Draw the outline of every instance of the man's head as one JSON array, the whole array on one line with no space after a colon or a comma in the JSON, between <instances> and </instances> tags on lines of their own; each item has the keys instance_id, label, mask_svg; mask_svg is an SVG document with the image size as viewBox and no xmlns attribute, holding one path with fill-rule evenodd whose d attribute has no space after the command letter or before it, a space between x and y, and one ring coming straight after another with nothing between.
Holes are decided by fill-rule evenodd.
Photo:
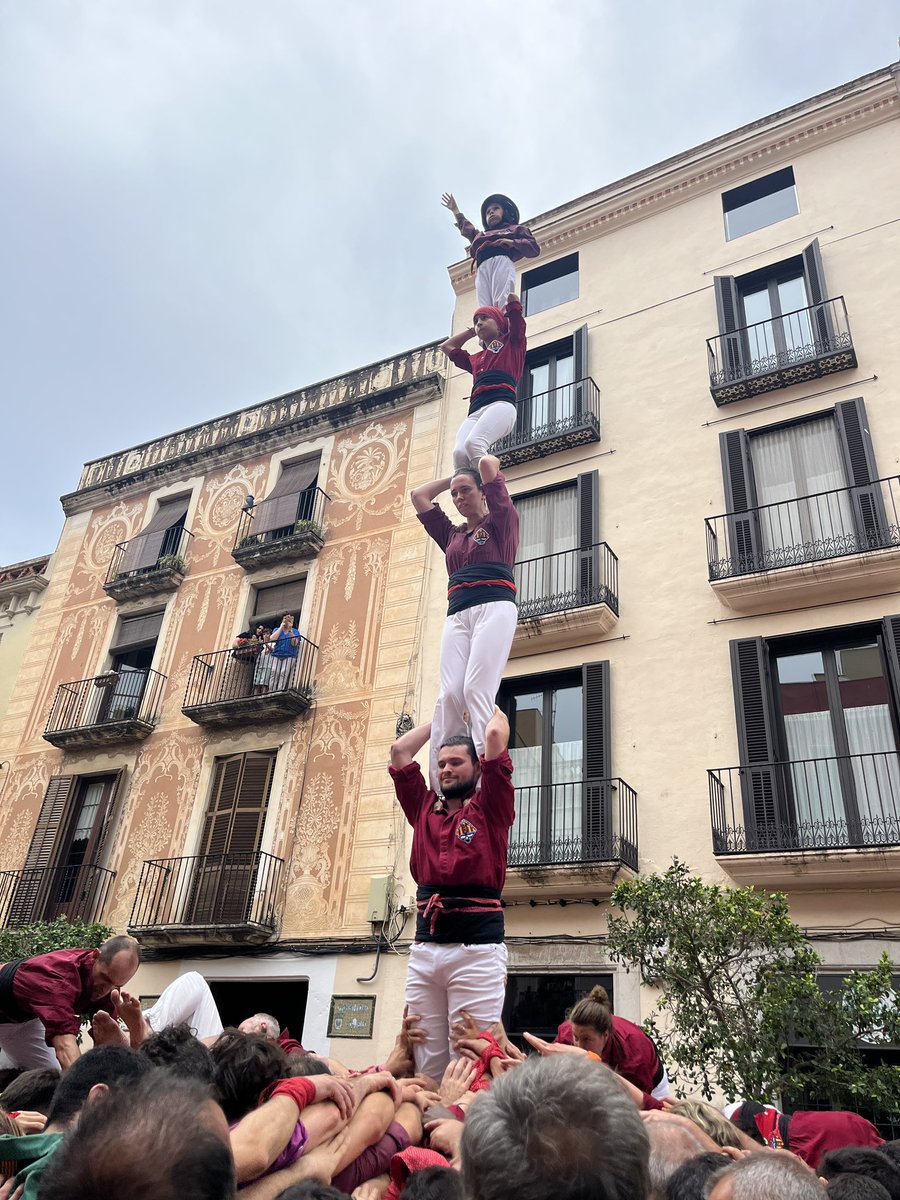
<instances>
[{"instance_id":1,"label":"man's head","mask_svg":"<svg viewBox=\"0 0 900 1200\"><path fill-rule=\"evenodd\" d=\"M788 1151L760 1151L724 1169L709 1180L706 1193L707 1200L784 1200L825 1200L827 1193L820 1181L802 1161Z\"/></svg>"},{"instance_id":2,"label":"man's head","mask_svg":"<svg viewBox=\"0 0 900 1200\"><path fill-rule=\"evenodd\" d=\"M173 1075L194 1080L211 1087L214 1077L214 1066L209 1048L197 1039L187 1024L169 1026L151 1035L141 1044L139 1052L155 1066L165 1068Z\"/></svg>"},{"instance_id":3,"label":"man's head","mask_svg":"<svg viewBox=\"0 0 900 1200\"><path fill-rule=\"evenodd\" d=\"M66 1136L43 1174L40 1190L41 1200L94 1200L98 1196L134 1200L234 1200L235 1176L227 1125L221 1110L209 1097L202 1085L158 1071L131 1086L87 1106L77 1126Z\"/></svg>"},{"instance_id":4,"label":"man's head","mask_svg":"<svg viewBox=\"0 0 900 1200\"><path fill-rule=\"evenodd\" d=\"M828 1200L890 1200L890 1193L880 1182L866 1176L848 1173L835 1176L829 1180L827 1190Z\"/></svg>"},{"instance_id":5,"label":"man's head","mask_svg":"<svg viewBox=\"0 0 900 1200\"><path fill-rule=\"evenodd\" d=\"M243 1020L238 1027L239 1032L247 1034L255 1034L266 1038L271 1041L278 1041L281 1033L280 1025L273 1015L265 1013L257 1013Z\"/></svg>"},{"instance_id":6,"label":"man's head","mask_svg":"<svg viewBox=\"0 0 900 1200\"><path fill-rule=\"evenodd\" d=\"M448 800L465 799L473 794L480 772L476 748L471 738L463 734L448 737L440 746L438 756L438 776L442 795Z\"/></svg>"},{"instance_id":7,"label":"man's head","mask_svg":"<svg viewBox=\"0 0 900 1200\"><path fill-rule=\"evenodd\" d=\"M216 1097L229 1122L238 1121L257 1104L262 1092L273 1083L291 1074L288 1057L279 1046L258 1035L244 1034L232 1029L224 1032L210 1048L214 1064L214 1089Z\"/></svg>"},{"instance_id":8,"label":"man's head","mask_svg":"<svg viewBox=\"0 0 900 1200\"><path fill-rule=\"evenodd\" d=\"M463 1130L461 1150L463 1182L469 1200L504 1200L511 1195L520 1200L582 1200L587 1197L602 1197L606 1200L645 1200L648 1193L648 1137L637 1111L608 1067L571 1055L558 1055L530 1060L500 1078L470 1109Z\"/></svg>"},{"instance_id":9,"label":"man's head","mask_svg":"<svg viewBox=\"0 0 900 1200\"><path fill-rule=\"evenodd\" d=\"M717 1152L708 1151L694 1156L682 1164L670 1177L666 1186L665 1200L703 1200L707 1181L727 1164L725 1157Z\"/></svg>"},{"instance_id":10,"label":"man's head","mask_svg":"<svg viewBox=\"0 0 900 1200\"><path fill-rule=\"evenodd\" d=\"M673 1121L658 1120L647 1123L650 1150L649 1166L651 1189L650 1194L651 1200L665 1200L668 1182L680 1166L704 1151L704 1145L692 1131Z\"/></svg>"},{"instance_id":11,"label":"man's head","mask_svg":"<svg viewBox=\"0 0 900 1200\"><path fill-rule=\"evenodd\" d=\"M61 1078L47 1113L47 1130L58 1133L72 1124L89 1100L94 1101L108 1092L125 1093L145 1074L152 1069L149 1060L134 1050L123 1046L102 1046L91 1050L77 1059Z\"/></svg>"},{"instance_id":12,"label":"man's head","mask_svg":"<svg viewBox=\"0 0 900 1200\"><path fill-rule=\"evenodd\" d=\"M900 1200L900 1169L889 1156L877 1149L861 1146L849 1146L829 1151L823 1155L818 1167L818 1174L828 1181L839 1174L856 1174L877 1180L889 1191L892 1200Z\"/></svg>"},{"instance_id":13,"label":"man's head","mask_svg":"<svg viewBox=\"0 0 900 1200\"><path fill-rule=\"evenodd\" d=\"M113 989L124 987L136 972L140 963L140 946L135 939L127 935L118 935L108 939L101 946L91 969L91 1000L99 1000L109 995Z\"/></svg>"},{"instance_id":14,"label":"man's head","mask_svg":"<svg viewBox=\"0 0 900 1200\"><path fill-rule=\"evenodd\" d=\"M39 1068L23 1072L6 1087L0 1095L0 1108L7 1112L16 1111L40 1112L46 1115L60 1082L60 1071L56 1068Z\"/></svg>"}]
</instances>

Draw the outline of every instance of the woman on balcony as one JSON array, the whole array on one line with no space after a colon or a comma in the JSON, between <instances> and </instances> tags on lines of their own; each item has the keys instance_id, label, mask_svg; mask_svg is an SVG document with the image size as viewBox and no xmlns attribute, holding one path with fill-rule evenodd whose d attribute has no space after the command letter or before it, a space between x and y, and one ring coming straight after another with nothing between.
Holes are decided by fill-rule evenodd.
<instances>
[{"instance_id":1,"label":"woman on balcony","mask_svg":"<svg viewBox=\"0 0 900 1200\"><path fill-rule=\"evenodd\" d=\"M441 643L440 668L440 692L433 717L430 744L430 776L433 790L439 791L437 756L443 740L470 730L479 756L484 754L486 725L493 715L496 694L505 668L517 624L516 589L513 571L518 545L518 516L509 495L498 459L488 454L480 459L481 474L473 469L458 470L452 477L434 481L412 489L411 499L420 521L445 554L448 572L448 612ZM447 488L464 524L454 525L435 501Z\"/></svg>"}]
</instances>

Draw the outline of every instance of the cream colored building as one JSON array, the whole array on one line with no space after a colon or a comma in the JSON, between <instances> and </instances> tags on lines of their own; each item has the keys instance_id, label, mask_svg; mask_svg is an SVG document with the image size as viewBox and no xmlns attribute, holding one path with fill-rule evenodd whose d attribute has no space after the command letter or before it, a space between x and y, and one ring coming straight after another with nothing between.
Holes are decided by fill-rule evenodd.
<instances>
[{"instance_id":1,"label":"cream colored building","mask_svg":"<svg viewBox=\"0 0 900 1200\"><path fill-rule=\"evenodd\" d=\"M607 961L603 938L609 893L617 880L665 868L675 854L708 879L783 888L831 971L873 963L900 911L900 477L900 339L893 316L900 299L900 76L896 64L714 140L531 220L543 254L520 278L530 337L517 429L500 449L520 515L520 625L500 699L512 718L518 808L506 895L510 956L509 1027L550 1030L593 979L605 981L618 1013L638 1020L648 1005L635 981ZM88 465L72 495L51 581L2 735L0 755L13 763L0 818L6 868L15 875L11 905L42 904L94 780L90 853L106 919L135 931L160 958L141 968L140 990L152 995L181 969L203 969L228 1014L274 1007L306 1043L358 1065L382 1059L394 1038L411 932L408 839L384 769L398 718L426 718L434 702L447 573L408 504L409 487L446 473L469 388L432 346ZM273 616L282 605L300 607L301 675L254 696L254 662L230 656L231 641L253 615ZM476 301L467 262L450 268L457 299L453 331L467 327ZM97 742L111 712L126 741ZM328 1038L332 994L342 1023Z\"/></svg>"}]
</instances>

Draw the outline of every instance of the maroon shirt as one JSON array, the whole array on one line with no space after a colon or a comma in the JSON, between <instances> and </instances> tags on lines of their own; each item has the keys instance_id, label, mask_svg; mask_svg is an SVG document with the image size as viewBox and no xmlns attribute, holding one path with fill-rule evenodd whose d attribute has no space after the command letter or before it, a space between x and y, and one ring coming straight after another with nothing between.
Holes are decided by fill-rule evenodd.
<instances>
[{"instance_id":1,"label":"maroon shirt","mask_svg":"<svg viewBox=\"0 0 900 1200\"><path fill-rule=\"evenodd\" d=\"M797 1111L789 1118L788 1131L788 1149L816 1171L824 1152L849 1146L880 1147L885 1143L876 1128L869 1121L857 1114L846 1111Z\"/></svg>"},{"instance_id":2,"label":"maroon shirt","mask_svg":"<svg viewBox=\"0 0 900 1200\"><path fill-rule=\"evenodd\" d=\"M490 257L507 256L515 263L523 258L533 258L539 256L540 249L528 226L508 224L480 232L462 213L456 220L457 226L463 236L470 242L469 253L478 265ZM509 240L513 243L512 247L496 246L497 240Z\"/></svg>"},{"instance_id":3,"label":"maroon shirt","mask_svg":"<svg viewBox=\"0 0 900 1200\"><path fill-rule=\"evenodd\" d=\"M465 525L455 525L436 503L426 513L419 513L418 517L427 532L445 553L448 573L452 574L460 569L480 563L501 562L514 567L518 545L518 514L506 488L504 475L501 470L493 481L484 483L483 488L489 511L474 531L469 531Z\"/></svg>"},{"instance_id":4,"label":"maroon shirt","mask_svg":"<svg viewBox=\"0 0 900 1200\"><path fill-rule=\"evenodd\" d=\"M515 386L521 378L526 352L526 329L521 302L509 301L506 312L509 327L507 334L488 343L495 349L484 349L472 354L460 347L446 352L448 357L456 366L473 374L473 384L469 412L477 411L479 396L496 391L495 384L491 382L491 375L496 372L506 373L513 379L513 386L508 397L510 402L515 403ZM507 398L498 392L497 399ZM487 376L480 384L479 381L482 376Z\"/></svg>"},{"instance_id":5,"label":"maroon shirt","mask_svg":"<svg viewBox=\"0 0 900 1200\"><path fill-rule=\"evenodd\" d=\"M53 1038L63 1035L77 1035L81 1027L81 1017L102 1010L114 1016L115 1012L109 995L98 1000L91 998L91 970L100 952L96 949L69 949L45 953L23 961L16 969L12 987L14 1002L22 1015L6 1018L18 1024L38 1017L45 1026L46 1045L52 1045Z\"/></svg>"},{"instance_id":6,"label":"maroon shirt","mask_svg":"<svg viewBox=\"0 0 900 1200\"><path fill-rule=\"evenodd\" d=\"M640 1089L644 1094L644 1109L664 1107L650 1094L662 1077L661 1061L654 1043L639 1026L621 1017L612 1015L612 1028L601 1056L603 1062L617 1073ZM556 1041L566 1044L574 1044L571 1022L567 1021L559 1026Z\"/></svg>"}]
</instances>

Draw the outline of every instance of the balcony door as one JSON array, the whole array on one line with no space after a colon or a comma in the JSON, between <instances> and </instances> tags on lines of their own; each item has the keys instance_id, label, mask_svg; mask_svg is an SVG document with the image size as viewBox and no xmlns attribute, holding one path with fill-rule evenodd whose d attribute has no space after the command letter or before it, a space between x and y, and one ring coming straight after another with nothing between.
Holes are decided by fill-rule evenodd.
<instances>
[{"instance_id":1,"label":"balcony door","mask_svg":"<svg viewBox=\"0 0 900 1200\"><path fill-rule=\"evenodd\" d=\"M597 471L580 475L573 483L514 498L519 518L519 545L515 570L520 620L545 615L599 602Z\"/></svg>"},{"instance_id":2,"label":"balcony door","mask_svg":"<svg viewBox=\"0 0 900 1200\"><path fill-rule=\"evenodd\" d=\"M787 801L800 844L877 845L886 827L900 827L900 774L894 716L881 638L874 634L836 644L805 647L774 654L774 677L782 743L789 767L785 780Z\"/></svg>"},{"instance_id":3,"label":"balcony door","mask_svg":"<svg viewBox=\"0 0 900 1200\"><path fill-rule=\"evenodd\" d=\"M754 372L765 370L771 365L781 365L814 356L814 339L809 308L810 304L802 261L797 259L762 278L751 276L739 281L748 357Z\"/></svg>"},{"instance_id":4,"label":"balcony door","mask_svg":"<svg viewBox=\"0 0 900 1200\"><path fill-rule=\"evenodd\" d=\"M277 753L276 749L216 758L211 796L205 817L195 864L189 906L188 924L212 926L245 924L252 918L260 849Z\"/></svg>"}]
</instances>

